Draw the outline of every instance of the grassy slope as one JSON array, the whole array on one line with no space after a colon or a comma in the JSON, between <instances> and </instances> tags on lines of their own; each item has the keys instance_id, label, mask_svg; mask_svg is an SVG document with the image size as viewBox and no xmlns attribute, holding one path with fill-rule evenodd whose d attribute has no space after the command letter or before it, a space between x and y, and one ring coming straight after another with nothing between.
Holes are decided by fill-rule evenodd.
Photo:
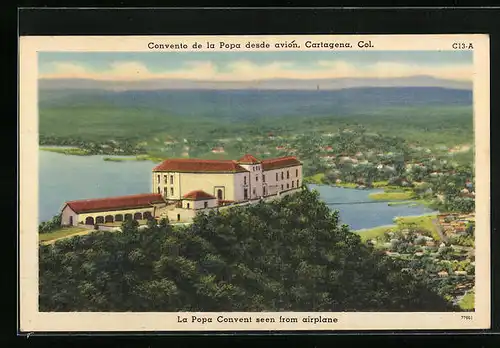
<instances>
[{"instance_id":1,"label":"grassy slope","mask_svg":"<svg viewBox=\"0 0 500 348\"><path fill-rule=\"evenodd\" d=\"M56 239L64 237L68 237L74 234L81 233L79 232L89 231L89 229L78 227L64 227L59 229L58 229L48 233L43 233L39 234L39 241L41 242L45 242Z\"/></svg>"},{"instance_id":2,"label":"grassy slope","mask_svg":"<svg viewBox=\"0 0 500 348\"><path fill-rule=\"evenodd\" d=\"M376 238L383 235L386 231L390 231L396 229L396 228L400 229L409 224L415 224L419 228L426 230L432 233L433 238L436 240L440 240L439 235L432 221L437 216L433 214L434 215L417 216L413 216L399 217L395 218L395 226L387 226L375 227L375 228L356 231L360 236L362 240L366 240Z\"/></svg>"},{"instance_id":3,"label":"grassy slope","mask_svg":"<svg viewBox=\"0 0 500 348\"><path fill-rule=\"evenodd\" d=\"M323 173L319 173L312 176L308 177L307 177L303 180L307 183L314 184L319 184L317 185L323 184L323 180L325 176L325 174Z\"/></svg>"},{"instance_id":4,"label":"grassy slope","mask_svg":"<svg viewBox=\"0 0 500 348\"><path fill-rule=\"evenodd\" d=\"M468 292L462 299L459 303L460 308L464 310L473 310L475 307L475 294L472 290L472 292Z\"/></svg>"},{"instance_id":5,"label":"grassy slope","mask_svg":"<svg viewBox=\"0 0 500 348\"><path fill-rule=\"evenodd\" d=\"M393 200L398 201L411 199L413 197L413 193L408 191L406 192L391 192L373 193L369 194L370 199L386 201Z\"/></svg>"}]
</instances>

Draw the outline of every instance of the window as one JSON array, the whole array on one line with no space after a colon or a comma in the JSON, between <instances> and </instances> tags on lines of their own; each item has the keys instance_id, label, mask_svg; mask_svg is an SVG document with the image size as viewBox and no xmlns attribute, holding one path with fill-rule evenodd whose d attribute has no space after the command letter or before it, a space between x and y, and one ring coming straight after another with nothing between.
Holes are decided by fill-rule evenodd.
<instances>
[{"instance_id":1,"label":"window","mask_svg":"<svg viewBox=\"0 0 500 348\"><path fill-rule=\"evenodd\" d=\"M222 200L223 198L223 191L220 189L218 189L217 192L217 196L218 200Z\"/></svg>"},{"instance_id":2,"label":"window","mask_svg":"<svg viewBox=\"0 0 500 348\"><path fill-rule=\"evenodd\" d=\"M296 169L296 177L298 177L298 169Z\"/></svg>"},{"instance_id":3,"label":"window","mask_svg":"<svg viewBox=\"0 0 500 348\"><path fill-rule=\"evenodd\" d=\"M263 175L262 180L264 183L265 181L265 175Z\"/></svg>"},{"instance_id":4,"label":"window","mask_svg":"<svg viewBox=\"0 0 500 348\"><path fill-rule=\"evenodd\" d=\"M167 176L165 176L164 179L164 183L167 184L168 182Z\"/></svg>"},{"instance_id":5,"label":"window","mask_svg":"<svg viewBox=\"0 0 500 348\"><path fill-rule=\"evenodd\" d=\"M289 189L289 183L287 183L287 189Z\"/></svg>"},{"instance_id":6,"label":"window","mask_svg":"<svg viewBox=\"0 0 500 348\"><path fill-rule=\"evenodd\" d=\"M244 191L244 198L245 200L248 199L248 189L245 188Z\"/></svg>"},{"instance_id":7,"label":"window","mask_svg":"<svg viewBox=\"0 0 500 348\"><path fill-rule=\"evenodd\" d=\"M276 173L276 181L278 181L278 173Z\"/></svg>"},{"instance_id":8,"label":"window","mask_svg":"<svg viewBox=\"0 0 500 348\"><path fill-rule=\"evenodd\" d=\"M204 204L204 208L208 208L208 202L205 201Z\"/></svg>"},{"instance_id":9,"label":"window","mask_svg":"<svg viewBox=\"0 0 500 348\"><path fill-rule=\"evenodd\" d=\"M175 195L174 194L174 188L171 188L170 192L171 190L171 196Z\"/></svg>"},{"instance_id":10,"label":"window","mask_svg":"<svg viewBox=\"0 0 500 348\"><path fill-rule=\"evenodd\" d=\"M172 174L170 177L170 184L174 184L173 183L174 178Z\"/></svg>"},{"instance_id":11,"label":"window","mask_svg":"<svg viewBox=\"0 0 500 348\"><path fill-rule=\"evenodd\" d=\"M161 179L160 180L160 175L157 175L157 182L160 183Z\"/></svg>"},{"instance_id":12,"label":"window","mask_svg":"<svg viewBox=\"0 0 500 348\"><path fill-rule=\"evenodd\" d=\"M284 174L285 173L281 172L281 177L282 181L284 178Z\"/></svg>"},{"instance_id":13,"label":"window","mask_svg":"<svg viewBox=\"0 0 500 348\"><path fill-rule=\"evenodd\" d=\"M290 174L288 170L287 171L287 179L291 178L290 177Z\"/></svg>"},{"instance_id":14,"label":"window","mask_svg":"<svg viewBox=\"0 0 500 348\"><path fill-rule=\"evenodd\" d=\"M252 192L253 190L253 195L257 194L256 193L256 189L254 187L253 189Z\"/></svg>"},{"instance_id":15,"label":"window","mask_svg":"<svg viewBox=\"0 0 500 348\"><path fill-rule=\"evenodd\" d=\"M247 182L247 178L245 175L244 179L244 183L246 186Z\"/></svg>"},{"instance_id":16,"label":"window","mask_svg":"<svg viewBox=\"0 0 500 348\"><path fill-rule=\"evenodd\" d=\"M190 209L190 203L187 203L187 209Z\"/></svg>"},{"instance_id":17,"label":"window","mask_svg":"<svg viewBox=\"0 0 500 348\"><path fill-rule=\"evenodd\" d=\"M295 186L294 184L296 183L293 181L292 182L292 188L296 187Z\"/></svg>"},{"instance_id":18,"label":"window","mask_svg":"<svg viewBox=\"0 0 500 348\"><path fill-rule=\"evenodd\" d=\"M265 197L266 193L266 187L263 187L263 194Z\"/></svg>"},{"instance_id":19,"label":"window","mask_svg":"<svg viewBox=\"0 0 500 348\"><path fill-rule=\"evenodd\" d=\"M281 186L281 190L285 189L284 188L282 183Z\"/></svg>"},{"instance_id":20,"label":"window","mask_svg":"<svg viewBox=\"0 0 500 348\"><path fill-rule=\"evenodd\" d=\"M161 190L159 186L157 189L157 193L160 194L161 194Z\"/></svg>"},{"instance_id":21,"label":"window","mask_svg":"<svg viewBox=\"0 0 500 348\"><path fill-rule=\"evenodd\" d=\"M256 177L256 181L258 181L258 174Z\"/></svg>"},{"instance_id":22,"label":"window","mask_svg":"<svg viewBox=\"0 0 500 348\"><path fill-rule=\"evenodd\" d=\"M180 217L181 218L179 213L178 215L177 213L177 221L180 221Z\"/></svg>"},{"instance_id":23,"label":"window","mask_svg":"<svg viewBox=\"0 0 500 348\"><path fill-rule=\"evenodd\" d=\"M299 184L299 180L297 180L297 187L301 186Z\"/></svg>"}]
</instances>

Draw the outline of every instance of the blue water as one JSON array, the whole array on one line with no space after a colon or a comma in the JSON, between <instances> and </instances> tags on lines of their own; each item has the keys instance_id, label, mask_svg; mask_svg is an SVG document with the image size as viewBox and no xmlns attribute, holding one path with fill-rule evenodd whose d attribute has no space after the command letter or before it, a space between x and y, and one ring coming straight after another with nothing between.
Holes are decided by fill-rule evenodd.
<instances>
[{"instance_id":1,"label":"blue water","mask_svg":"<svg viewBox=\"0 0 500 348\"><path fill-rule=\"evenodd\" d=\"M108 156L74 156L45 151L39 151L39 221L46 221L58 213L65 201L94 198L101 198L113 196L151 192L152 186L152 176L151 172L155 164L149 161L132 161L118 162L104 161L103 158Z\"/></svg>"},{"instance_id":2,"label":"blue water","mask_svg":"<svg viewBox=\"0 0 500 348\"><path fill-rule=\"evenodd\" d=\"M45 221L57 214L65 201L81 199L96 198L151 192L152 184L152 177L151 172L155 164L148 161L129 161L119 162L103 161L104 156L72 156L39 150L39 208L38 221ZM421 215L433 212L422 206L416 206L412 207L403 205L391 206L384 202L380 203L329 205L330 209L339 209L341 222L349 225L355 230L391 224L395 216ZM316 185L309 185L311 189L317 189L321 198L328 203L346 203L370 201L368 195L375 190L358 190Z\"/></svg>"},{"instance_id":3,"label":"blue water","mask_svg":"<svg viewBox=\"0 0 500 348\"><path fill-rule=\"evenodd\" d=\"M395 216L413 216L433 213L434 211L421 205L410 206L408 205L399 205L389 206L387 202L379 202L373 203L368 194L375 192L383 192L383 190L360 190L327 186L325 185L314 185L310 184L308 188L317 190L322 198L332 210L339 210L339 218L341 222L349 225L352 229L357 230L392 224ZM328 204L329 203L355 203L357 202L371 202L362 204Z\"/></svg>"}]
</instances>

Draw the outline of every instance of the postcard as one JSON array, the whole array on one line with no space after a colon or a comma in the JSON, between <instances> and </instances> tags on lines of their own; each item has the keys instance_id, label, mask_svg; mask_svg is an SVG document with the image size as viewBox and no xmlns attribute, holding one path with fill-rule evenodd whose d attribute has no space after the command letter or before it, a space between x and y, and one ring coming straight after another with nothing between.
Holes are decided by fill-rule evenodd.
<instances>
[{"instance_id":1,"label":"postcard","mask_svg":"<svg viewBox=\"0 0 500 348\"><path fill-rule=\"evenodd\" d=\"M19 173L19 285L20 329L24 332L232 331L446 330L490 328L490 254L489 39L487 35L447 35L146 36L20 37L19 83Z\"/></svg>"}]
</instances>

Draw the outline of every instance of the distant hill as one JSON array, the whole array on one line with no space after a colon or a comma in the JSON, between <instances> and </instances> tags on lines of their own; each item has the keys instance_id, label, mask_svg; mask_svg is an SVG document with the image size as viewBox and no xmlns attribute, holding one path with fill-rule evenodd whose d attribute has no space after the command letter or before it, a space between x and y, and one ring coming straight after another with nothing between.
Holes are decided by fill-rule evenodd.
<instances>
[{"instance_id":1,"label":"distant hill","mask_svg":"<svg viewBox=\"0 0 500 348\"><path fill-rule=\"evenodd\" d=\"M302 80L298 79L274 79L255 81L203 81L180 79L151 79L139 81L102 81L87 79L39 79L39 88L44 89L101 89L118 91L133 90L190 89L228 90L239 89L246 90L250 89L269 90L334 90L358 87L437 87L457 89L472 89L471 83L466 81L463 82L436 78L429 76L412 76L399 78L351 78L317 79Z\"/></svg>"},{"instance_id":2,"label":"distant hill","mask_svg":"<svg viewBox=\"0 0 500 348\"><path fill-rule=\"evenodd\" d=\"M335 90L304 91L294 90L165 90L143 91L125 91L121 92L101 90L41 90L39 94L40 110L51 108L100 108L150 110L160 111L172 116L203 117L237 120L279 116L297 117L332 115L347 115L361 112L371 114L376 110L397 107L460 106L472 106L472 92L468 90L433 87L364 87Z\"/></svg>"}]
</instances>

